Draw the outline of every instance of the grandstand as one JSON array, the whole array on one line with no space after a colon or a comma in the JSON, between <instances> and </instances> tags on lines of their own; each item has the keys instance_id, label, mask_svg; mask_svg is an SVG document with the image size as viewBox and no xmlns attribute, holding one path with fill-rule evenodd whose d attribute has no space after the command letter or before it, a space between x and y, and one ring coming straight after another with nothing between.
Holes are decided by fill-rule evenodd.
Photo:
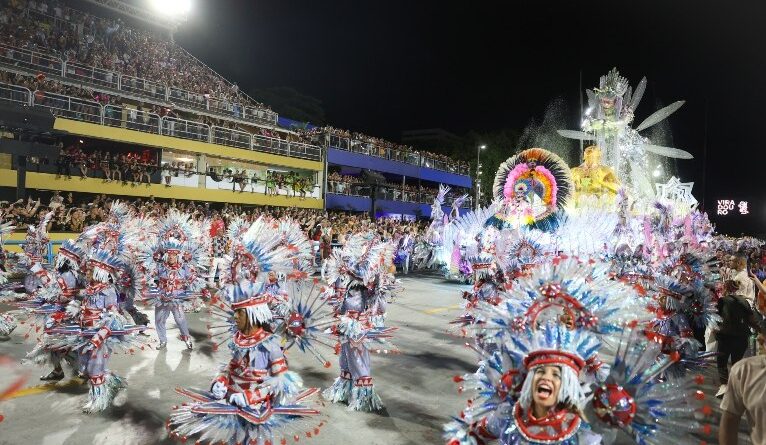
<instances>
[{"instance_id":1,"label":"grandstand","mask_svg":"<svg viewBox=\"0 0 766 445\"><path fill-rule=\"evenodd\" d=\"M428 216L428 205L439 182L470 189L471 182L466 165L377 139L349 133L349 138L331 127L298 132L281 126L279 114L240 91L236 84L225 79L151 26L132 9L116 7L121 1L91 1L103 7L96 16L74 8L66 1L2 0L0 8L0 102L7 108L46 110L56 117L52 129L40 129L52 144L59 144L58 156L42 156L25 175L0 174L4 197L24 188L133 196L149 196L247 204L326 208ZM391 184L353 199L328 182L328 167L357 177L365 168L386 175ZM0 169L19 170L19 157L0 152ZM140 152L143 158L140 166L126 166L125 153ZM89 177L71 179L60 171L62 164ZM129 185L126 177L142 170L140 187ZM9 127L11 137L19 139L19 132ZM113 178L115 170L120 172L119 181Z\"/></svg>"}]
</instances>

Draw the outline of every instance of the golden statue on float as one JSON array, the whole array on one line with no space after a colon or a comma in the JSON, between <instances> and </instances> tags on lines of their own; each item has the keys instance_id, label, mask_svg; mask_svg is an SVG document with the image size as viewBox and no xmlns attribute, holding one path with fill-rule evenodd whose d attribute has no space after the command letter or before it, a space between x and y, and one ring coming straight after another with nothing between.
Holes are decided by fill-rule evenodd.
<instances>
[{"instance_id":1,"label":"golden statue on float","mask_svg":"<svg viewBox=\"0 0 766 445\"><path fill-rule=\"evenodd\" d=\"M614 204L616 195L621 186L620 182L615 172L612 168L601 163L601 149L595 144L584 149L584 162L580 165L571 169L574 186L574 207L592 206L599 207L608 207Z\"/></svg>"}]
</instances>

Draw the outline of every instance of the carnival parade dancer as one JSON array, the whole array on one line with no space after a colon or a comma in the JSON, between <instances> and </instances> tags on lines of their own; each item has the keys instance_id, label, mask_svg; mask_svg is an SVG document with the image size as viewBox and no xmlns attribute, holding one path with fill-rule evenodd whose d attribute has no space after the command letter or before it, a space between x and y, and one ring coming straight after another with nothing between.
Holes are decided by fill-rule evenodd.
<instances>
[{"instance_id":1,"label":"carnival parade dancer","mask_svg":"<svg viewBox=\"0 0 766 445\"><path fill-rule=\"evenodd\" d=\"M274 226L275 222L261 218L253 223L244 234L232 241L232 254L227 257L222 276L224 285L213 301L214 317L224 323L211 326L211 336L215 338L224 335L232 355L230 362L213 381L209 390L177 389L179 393L192 398L194 402L174 409L169 424L170 434L183 439L198 434L200 443L253 444L258 445L285 443L285 437L318 434L322 422L308 420L320 413L309 405L309 399L319 393L317 388L302 389L302 381L298 375L288 370L288 365L280 344L281 338L271 331L276 322L270 308L274 297L268 289L281 292L268 277L281 273L289 276L294 264L294 255L301 250L281 236ZM222 325L224 330L216 332Z\"/></svg>"},{"instance_id":2,"label":"carnival parade dancer","mask_svg":"<svg viewBox=\"0 0 766 445\"><path fill-rule=\"evenodd\" d=\"M431 222L426 230L424 238L415 245L413 250L412 261L416 268L431 268L439 262L439 253L444 240L444 232L447 219L442 208L447 194L450 190L450 187L440 184L438 193L431 206Z\"/></svg>"},{"instance_id":3,"label":"carnival parade dancer","mask_svg":"<svg viewBox=\"0 0 766 445\"><path fill-rule=\"evenodd\" d=\"M199 434L198 443L254 444L259 445L280 443L279 437L318 434L321 423L307 420L320 412L307 404L310 398L319 392L316 388L302 389L302 381L298 375L288 369L286 360L279 345L279 338L268 330L271 316L268 306L270 297L268 293L242 294L230 306L233 311L234 332L229 345L232 357L229 363L213 381L209 390L177 389L180 394L190 397L194 402L175 408L169 422L170 434L183 439Z\"/></svg>"},{"instance_id":4,"label":"carnival parade dancer","mask_svg":"<svg viewBox=\"0 0 766 445\"><path fill-rule=\"evenodd\" d=\"M413 252L414 240L409 230L405 230L400 239L398 239L395 263L396 264L401 266L402 272L404 275L409 274L411 258Z\"/></svg>"},{"instance_id":5,"label":"carnival parade dancer","mask_svg":"<svg viewBox=\"0 0 766 445\"><path fill-rule=\"evenodd\" d=\"M332 330L339 338L339 355L340 375L331 386L322 393L326 399L336 403L348 403L350 410L379 411L384 407L373 383L370 354L374 343L379 343L379 347L374 348L375 352L393 352L392 347L386 344L385 339L390 338L395 328L384 328L387 297L390 298L395 283L390 273L393 255L393 245L361 234L350 237L342 249L336 249L324 264L322 271L323 279L331 285L327 288L328 298L333 301L338 320Z\"/></svg>"},{"instance_id":6,"label":"carnival parade dancer","mask_svg":"<svg viewBox=\"0 0 766 445\"><path fill-rule=\"evenodd\" d=\"M156 231L155 222L146 218L140 218L131 212L127 205L120 201L113 201L109 209L109 213L106 221L92 225L86 228L77 240L86 249L96 249L105 250L114 255L120 256L122 268L119 272L119 280L115 283L118 294L119 307L122 312L130 315L135 324L147 326L149 322L148 316L135 306L135 298L141 298L140 292L143 286L142 277L139 270L141 265L137 257L138 247L152 242L156 237Z\"/></svg>"},{"instance_id":7,"label":"carnival parade dancer","mask_svg":"<svg viewBox=\"0 0 766 445\"><path fill-rule=\"evenodd\" d=\"M158 349L164 349L167 345L167 335L166 322L171 313L181 333L181 339L190 351L193 345L183 307L190 305L192 301L205 286L204 267L208 264L206 247L200 241L200 228L189 222L189 217L172 209L164 219L158 222L159 229L156 241L143 247L138 256L142 259L146 283L151 283L147 299L155 308L155 325L159 341Z\"/></svg>"},{"instance_id":8,"label":"carnival parade dancer","mask_svg":"<svg viewBox=\"0 0 766 445\"><path fill-rule=\"evenodd\" d=\"M33 294L39 287L46 285L42 280L45 275L41 265L48 251L48 246L49 238L47 230L47 226L53 216L53 212L47 212L36 225L32 224L29 225L23 246L23 254L21 264L26 267L28 272L24 279L24 290L29 295ZM36 264L39 267L35 268Z\"/></svg>"},{"instance_id":9,"label":"carnival parade dancer","mask_svg":"<svg viewBox=\"0 0 766 445\"><path fill-rule=\"evenodd\" d=\"M81 272L86 267L85 262L87 255L81 244L73 240L66 240L60 248L55 261L56 275L39 297L29 302L19 303L20 306L28 311L32 317L43 317L44 330L43 338L37 344L33 350L28 353L25 360L39 365L48 364L53 366L53 370L39 379L46 381L57 381L64 378L64 373L61 361L65 360L73 368L77 369L77 354L70 348L61 347L56 335L49 334L50 330L62 325L75 323L72 312L66 310L69 302L76 301L83 286Z\"/></svg>"},{"instance_id":10,"label":"carnival parade dancer","mask_svg":"<svg viewBox=\"0 0 766 445\"><path fill-rule=\"evenodd\" d=\"M7 253L4 248L4 238L13 231L15 227L9 223L5 223L0 225L0 286L4 286L8 281L7 276L9 272L8 268L9 268L7 256ZM15 320L9 314L0 313L0 337L6 337L17 327Z\"/></svg>"},{"instance_id":11,"label":"carnival parade dancer","mask_svg":"<svg viewBox=\"0 0 766 445\"><path fill-rule=\"evenodd\" d=\"M121 266L119 259L104 251L98 250L90 253L87 261L86 278L87 284L82 293L82 303L76 300L69 303L66 310L75 323L58 325L49 329L46 333L58 338L57 342L49 344L50 350L69 350L77 352L80 370L89 381L90 389L87 402L83 407L83 411L87 413L102 411L110 406L118 391L126 386L124 379L107 369L109 358L116 347L132 352L137 347L142 347L133 334L142 328L127 323L125 319L118 311L117 293L113 284L118 278L118 271Z\"/></svg>"},{"instance_id":12,"label":"carnival parade dancer","mask_svg":"<svg viewBox=\"0 0 766 445\"><path fill-rule=\"evenodd\" d=\"M214 217L210 227L211 244L211 265L209 270L208 283L210 287L214 286L216 273L219 269L224 260L228 245L227 230L226 232L224 221L216 214Z\"/></svg>"},{"instance_id":13,"label":"carnival parade dancer","mask_svg":"<svg viewBox=\"0 0 766 445\"><path fill-rule=\"evenodd\" d=\"M638 327L650 314L639 309L644 303L631 288L609 278L609 264L560 259L535 271L527 278L522 278L499 305L481 304L476 317L487 322L474 327L484 336L476 348L482 360L476 373L456 378L465 389L476 390L476 395L456 419L445 427L445 437L450 445L480 444L495 440L502 444L594 444L632 441L648 444L700 442L690 434L709 434L710 426L699 422L713 410L696 396L701 377L667 375L665 382L658 379L680 360L679 354L664 354L661 339ZM608 360L602 362L598 353L604 353Z\"/></svg>"}]
</instances>

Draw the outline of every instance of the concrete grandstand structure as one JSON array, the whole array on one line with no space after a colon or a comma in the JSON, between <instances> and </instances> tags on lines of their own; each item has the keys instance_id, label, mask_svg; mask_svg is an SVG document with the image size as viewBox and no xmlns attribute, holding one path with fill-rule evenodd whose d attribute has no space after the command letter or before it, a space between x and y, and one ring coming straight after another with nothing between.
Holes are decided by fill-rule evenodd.
<instances>
[{"instance_id":1,"label":"concrete grandstand structure","mask_svg":"<svg viewBox=\"0 0 766 445\"><path fill-rule=\"evenodd\" d=\"M70 178L53 167L64 161L51 155L46 162L36 162L19 185L17 174L0 174L3 196L10 196L16 188L183 199L211 202L332 209L427 217L434 189L441 183L464 189L472 187L467 167L425 153L407 152L367 141L341 137L319 128L305 133L280 126L280 116L264 104L259 103L171 41L148 30L131 29L122 22L113 22L117 9L106 6L97 17L57 2L49 7L15 2L4 4L0 24L12 22L19 26L0 37L0 103L20 109L43 109L55 116L55 123L47 135L52 143L84 152L85 159L65 161L73 165L78 162L91 164L89 178ZM93 53L110 56L113 49L146 42L160 48L161 54L191 73L180 80L154 68L152 60L137 64L115 58L116 62L105 63ZM138 187L106 177L99 167L102 162L107 166L130 149L146 152L147 182ZM385 175L391 183L375 192L344 193L328 181L329 167L357 177L365 169ZM17 171L19 160L0 149L0 169ZM20 137L12 128L6 137ZM137 48L131 62L140 56L141 48ZM141 75L160 72L156 77ZM102 161L100 152L109 153ZM132 26L148 25L136 21ZM179 165L186 166L179 175Z\"/></svg>"}]
</instances>

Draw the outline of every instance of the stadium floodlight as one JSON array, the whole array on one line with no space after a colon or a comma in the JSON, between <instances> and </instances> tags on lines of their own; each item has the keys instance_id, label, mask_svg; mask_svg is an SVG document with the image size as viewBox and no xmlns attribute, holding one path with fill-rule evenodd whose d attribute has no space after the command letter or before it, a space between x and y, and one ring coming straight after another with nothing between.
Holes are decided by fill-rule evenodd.
<instances>
[{"instance_id":1,"label":"stadium floodlight","mask_svg":"<svg viewBox=\"0 0 766 445\"><path fill-rule=\"evenodd\" d=\"M168 16L185 16L190 12L192 5L191 0L149 0L154 10L161 14Z\"/></svg>"}]
</instances>

